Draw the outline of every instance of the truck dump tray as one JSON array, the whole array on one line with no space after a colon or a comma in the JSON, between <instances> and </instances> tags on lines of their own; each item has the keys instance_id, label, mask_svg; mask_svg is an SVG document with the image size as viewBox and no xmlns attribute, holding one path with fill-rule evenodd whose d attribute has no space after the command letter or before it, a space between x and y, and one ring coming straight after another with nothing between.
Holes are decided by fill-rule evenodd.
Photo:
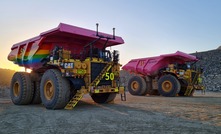
<instances>
[{"instance_id":1,"label":"truck dump tray","mask_svg":"<svg viewBox=\"0 0 221 134\"><path fill-rule=\"evenodd\" d=\"M62 46L65 50L70 50L73 55L80 55L80 54L83 50L85 45L99 38L96 35L96 31L86 29L66 24L62 23L60 23L57 27L48 31L42 33L38 36L24 41L13 45L10 53L8 56L8 60L12 61L20 66L23 66L27 68L36 69L42 67L43 63L42 61L49 55L51 50L57 45ZM111 40L111 39L107 42L106 47L118 45L124 43L123 39L117 36L116 35L115 40ZM97 48L102 48L106 41L106 38L101 38L93 45ZM102 35L106 37L112 37L112 35L99 32L99 35Z\"/></svg>"},{"instance_id":2,"label":"truck dump tray","mask_svg":"<svg viewBox=\"0 0 221 134\"><path fill-rule=\"evenodd\" d=\"M127 64L122 67L122 69L127 71L132 72L139 74L151 76L154 76L158 74L158 72L161 68L165 67L169 64L176 63L182 64L186 62L198 61L198 60L195 56L191 55L178 51L176 53L160 55L161 56L151 57L147 58L133 59L127 63Z\"/></svg>"}]
</instances>

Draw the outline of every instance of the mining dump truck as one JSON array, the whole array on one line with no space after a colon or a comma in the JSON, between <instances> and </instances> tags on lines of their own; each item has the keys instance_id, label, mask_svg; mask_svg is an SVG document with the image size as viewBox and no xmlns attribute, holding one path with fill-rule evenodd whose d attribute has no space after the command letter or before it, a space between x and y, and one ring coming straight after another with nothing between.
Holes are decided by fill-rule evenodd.
<instances>
[{"instance_id":1,"label":"mining dump truck","mask_svg":"<svg viewBox=\"0 0 221 134\"><path fill-rule=\"evenodd\" d=\"M198 60L195 56L191 55L178 51L172 54L167 54L154 57L135 59L131 60L121 68L133 74L128 81L127 90L133 95L138 95L140 96L148 94L151 95L160 95L169 97L178 96L192 96L196 89L203 90L204 88L202 84L202 80L201 76L203 69L199 67L195 67L194 65Z\"/></svg>"},{"instance_id":2,"label":"mining dump truck","mask_svg":"<svg viewBox=\"0 0 221 134\"><path fill-rule=\"evenodd\" d=\"M48 109L72 109L80 101L84 94L89 93L94 102L99 103L107 103L113 101L117 94L121 94L122 100L125 100L125 96L124 87L120 87L120 77L119 73L120 69L119 58L119 53L117 50L111 51L106 48L118 45L125 43L121 37L115 36L115 30L113 27L113 35L98 32L98 23L97 26L97 31L94 31L66 24L60 23L58 27L42 33L38 36L13 45L10 54L8 55L8 59L18 65L32 70L32 73L22 72L16 72L11 81L11 98L13 103L17 105L35 104L42 103Z\"/></svg>"}]
</instances>

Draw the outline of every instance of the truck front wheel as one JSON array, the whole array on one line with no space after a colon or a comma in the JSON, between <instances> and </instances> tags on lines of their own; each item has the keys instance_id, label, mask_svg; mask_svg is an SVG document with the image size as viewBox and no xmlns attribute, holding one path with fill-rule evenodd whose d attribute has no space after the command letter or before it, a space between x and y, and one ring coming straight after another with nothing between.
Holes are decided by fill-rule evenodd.
<instances>
[{"instance_id":1,"label":"truck front wheel","mask_svg":"<svg viewBox=\"0 0 221 134\"><path fill-rule=\"evenodd\" d=\"M130 94L135 95L140 95L138 96L144 95L147 87L146 84L145 79L140 76L133 76L129 79L128 84L128 90Z\"/></svg>"},{"instance_id":2,"label":"truck front wheel","mask_svg":"<svg viewBox=\"0 0 221 134\"><path fill-rule=\"evenodd\" d=\"M94 101L94 102L99 103L106 103L110 102L114 100L116 96L116 93L100 93L98 94L92 94L91 96Z\"/></svg>"},{"instance_id":3,"label":"truck front wheel","mask_svg":"<svg viewBox=\"0 0 221 134\"><path fill-rule=\"evenodd\" d=\"M172 97L176 96L177 93L179 93L181 87L179 82L176 77L175 77L172 75L165 75L161 77L158 82L158 90L161 95L168 97Z\"/></svg>"},{"instance_id":4,"label":"truck front wheel","mask_svg":"<svg viewBox=\"0 0 221 134\"><path fill-rule=\"evenodd\" d=\"M60 71L55 69L50 69L45 72L41 80L40 87L40 94L42 102L47 109L61 109L65 107L68 102L70 98L70 85L69 81L65 78L62 77Z\"/></svg>"},{"instance_id":5,"label":"truck front wheel","mask_svg":"<svg viewBox=\"0 0 221 134\"><path fill-rule=\"evenodd\" d=\"M185 96L185 92L186 92L188 86L188 82L185 80L182 79L180 80L179 81L181 85L181 89L179 93L177 94L180 96ZM193 89L190 94L189 96L193 96L195 89Z\"/></svg>"}]
</instances>

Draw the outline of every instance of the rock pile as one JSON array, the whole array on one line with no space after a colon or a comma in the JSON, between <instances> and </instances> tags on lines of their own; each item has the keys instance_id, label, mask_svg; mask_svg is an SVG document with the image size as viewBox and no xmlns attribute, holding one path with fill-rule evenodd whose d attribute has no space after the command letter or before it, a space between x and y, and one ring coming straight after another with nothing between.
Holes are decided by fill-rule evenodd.
<instances>
[{"instance_id":1,"label":"rock pile","mask_svg":"<svg viewBox=\"0 0 221 134\"><path fill-rule=\"evenodd\" d=\"M219 49L220 47L217 49L204 52L201 52L193 54L194 55L196 56L201 60L196 63L196 64L198 67L202 67L204 68L203 77L203 81L207 91L217 91L221 92L221 49Z\"/></svg>"}]
</instances>

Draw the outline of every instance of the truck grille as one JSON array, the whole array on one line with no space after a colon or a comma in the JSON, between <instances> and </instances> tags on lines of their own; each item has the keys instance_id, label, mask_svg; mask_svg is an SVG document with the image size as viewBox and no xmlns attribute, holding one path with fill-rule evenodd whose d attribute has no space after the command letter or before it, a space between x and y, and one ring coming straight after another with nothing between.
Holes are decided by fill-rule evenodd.
<instances>
[{"instance_id":1,"label":"truck grille","mask_svg":"<svg viewBox=\"0 0 221 134\"><path fill-rule=\"evenodd\" d=\"M94 81L96 78L101 72L107 64L105 63L91 63L91 81ZM111 80L105 80L105 75L104 77L100 82L98 85L98 86L105 85L111 85L111 83L112 85ZM108 72L111 72L111 68L110 71Z\"/></svg>"}]
</instances>

